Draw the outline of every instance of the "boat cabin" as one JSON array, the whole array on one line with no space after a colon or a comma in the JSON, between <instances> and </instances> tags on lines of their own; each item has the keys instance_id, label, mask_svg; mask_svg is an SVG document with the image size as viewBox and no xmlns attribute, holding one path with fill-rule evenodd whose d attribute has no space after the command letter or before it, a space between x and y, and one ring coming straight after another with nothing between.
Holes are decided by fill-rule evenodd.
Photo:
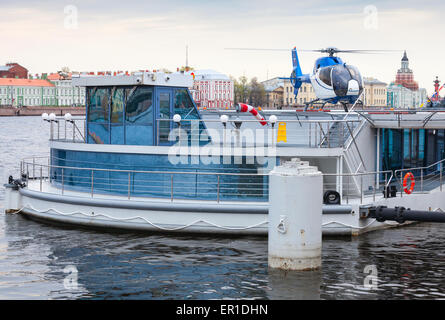
<instances>
[{"instance_id":1,"label":"boat cabin","mask_svg":"<svg viewBox=\"0 0 445 320\"><path fill-rule=\"evenodd\" d=\"M188 89L193 83L192 76L181 73L147 73L143 72L138 74L114 76L84 76L73 80L76 86L86 86L86 143L92 144L143 145L147 146L170 145L174 142L168 140L168 135L174 126L173 117L176 114L180 115L182 120L199 120L199 114Z\"/></svg>"}]
</instances>

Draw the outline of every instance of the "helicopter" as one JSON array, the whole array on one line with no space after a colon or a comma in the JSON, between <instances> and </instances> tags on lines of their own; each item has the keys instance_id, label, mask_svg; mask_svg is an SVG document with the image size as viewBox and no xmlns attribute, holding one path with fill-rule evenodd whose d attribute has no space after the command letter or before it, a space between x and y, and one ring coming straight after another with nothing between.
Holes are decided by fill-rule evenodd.
<instances>
[{"instance_id":1,"label":"helicopter","mask_svg":"<svg viewBox=\"0 0 445 320\"><path fill-rule=\"evenodd\" d=\"M310 83L315 91L316 99L306 103L305 112L309 106L315 103L322 103L321 110L328 103L335 104L339 103L343 105L345 112L348 112L348 103L354 106L357 102L363 104L363 100L359 100L362 95L364 86L362 77L357 67L345 63L340 57L336 56L337 53L373 53L392 50L340 50L334 47L316 50L298 50L301 51L326 53L328 56L317 58L310 74L303 74L299 60L296 46L291 50L293 70L289 78L279 78L290 81L294 88L295 98L298 94L299 90L303 83ZM226 48L230 50L251 50L288 51L288 49L268 49L234 48Z\"/></svg>"}]
</instances>

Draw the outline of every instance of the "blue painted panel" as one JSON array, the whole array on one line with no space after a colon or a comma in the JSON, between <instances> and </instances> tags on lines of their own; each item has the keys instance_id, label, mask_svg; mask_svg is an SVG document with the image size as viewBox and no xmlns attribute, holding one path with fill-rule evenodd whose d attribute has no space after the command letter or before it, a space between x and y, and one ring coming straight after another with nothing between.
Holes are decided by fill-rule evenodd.
<instances>
[{"instance_id":1,"label":"blue painted panel","mask_svg":"<svg viewBox=\"0 0 445 320\"><path fill-rule=\"evenodd\" d=\"M124 128L126 128L122 125L117 125L111 124L110 129L111 140L111 144L118 144L122 145L125 144L125 135Z\"/></svg>"},{"instance_id":2,"label":"blue painted panel","mask_svg":"<svg viewBox=\"0 0 445 320\"><path fill-rule=\"evenodd\" d=\"M125 128L125 144L130 145L153 145L153 129L151 125L126 125Z\"/></svg>"}]
</instances>

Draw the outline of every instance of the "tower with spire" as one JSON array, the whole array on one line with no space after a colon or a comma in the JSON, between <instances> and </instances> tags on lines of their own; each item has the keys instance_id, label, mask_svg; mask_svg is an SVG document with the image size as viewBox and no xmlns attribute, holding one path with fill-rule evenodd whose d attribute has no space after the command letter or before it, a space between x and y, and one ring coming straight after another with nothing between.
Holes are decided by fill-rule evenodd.
<instances>
[{"instance_id":1,"label":"tower with spire","mask_svg":"<svg viewBox=\"0 0 445 320\"><path fill-rule=\"evenodd\" d=\"M409 68L409 60L407 56L406 49L403 56L401 60L401 67L397 72L395 83L403 86L413 91L418 90L419 87L417 82L414 79L413 71Z\"/></svg>"}]
</instances>

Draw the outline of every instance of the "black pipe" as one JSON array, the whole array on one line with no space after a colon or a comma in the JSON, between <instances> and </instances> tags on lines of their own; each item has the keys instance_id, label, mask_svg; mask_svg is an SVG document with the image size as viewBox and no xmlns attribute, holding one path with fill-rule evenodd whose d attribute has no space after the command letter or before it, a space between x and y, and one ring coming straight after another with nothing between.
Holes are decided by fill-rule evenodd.
<instances>
[{"instance_id":1,"label":"black pipe","mask_svg":"<svg viewBox=\"0 0 445 320\"><path fill-rule=\"evenodd\" d=\"M445 222L445 213L435 211L431 211L413 210L402 207L389 208L385 206L378 206L369 208L369 216L376 219L377 221L382 222L388 220L395 221L399 223L402 223L406 221L435 222Z\"/></svg>"}]
</instances>

